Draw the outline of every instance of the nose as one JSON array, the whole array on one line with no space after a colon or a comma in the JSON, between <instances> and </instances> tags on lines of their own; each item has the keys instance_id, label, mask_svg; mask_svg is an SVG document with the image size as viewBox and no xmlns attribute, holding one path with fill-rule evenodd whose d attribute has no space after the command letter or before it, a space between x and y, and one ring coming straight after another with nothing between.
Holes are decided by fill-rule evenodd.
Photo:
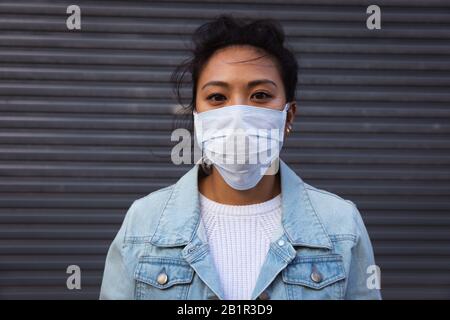
<instances>
[{"instance_id":1,"label":"nose","mask_svg":"<svg viewBox=\"0 0 450 320\"><path fill-rule=\"evenodd\" d=\"M250 101L249 101L244 97L238 97L230 100L230 104L228 105L251 105Z\"/></svg>"}]
</instances>

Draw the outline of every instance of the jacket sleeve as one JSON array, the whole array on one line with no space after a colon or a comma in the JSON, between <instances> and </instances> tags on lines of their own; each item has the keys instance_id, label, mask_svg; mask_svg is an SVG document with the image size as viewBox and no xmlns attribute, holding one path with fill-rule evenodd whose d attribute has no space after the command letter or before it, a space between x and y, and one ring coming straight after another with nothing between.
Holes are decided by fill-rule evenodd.
<instances>
[{"instance_id":1,"label":"jacket sleeve","mask_svg":"<svg viewBox=\"0 0 450 320\"><path fill-rule=\"evenodd\" d=\"M357 229L356 245L352 249L352 253L348 278L347 287L345 295L345 299L381 300L380 286L375 285L380 283L380 277L379 270L375 263L372 245L367 231L359 211L353 202L349 201L353 206L354 217Z\"/></svg>"},{"instance_id":2,"label":"jacket sleeve","mask_svg":"<svg viewBox=\"0 0 450 320\"><path fill-rule=\"evenodd\" d=\"M123 222L118 232L110 246L107 254L103 276L101 287L100 296L101 300L105 299L124 300L134 299L134 280L132 270L130 270L130 264L126 262L129 258L127 254L127 245L125 242L125 236L128 222L134 208L134 202L128 210L126 214Z\"/></svg>"}]
</instances>

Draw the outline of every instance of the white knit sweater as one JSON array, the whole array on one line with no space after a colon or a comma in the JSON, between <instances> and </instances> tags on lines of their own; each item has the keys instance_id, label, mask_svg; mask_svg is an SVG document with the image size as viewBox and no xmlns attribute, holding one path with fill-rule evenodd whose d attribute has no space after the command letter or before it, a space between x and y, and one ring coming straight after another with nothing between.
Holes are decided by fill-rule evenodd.
<instances>
[{"instance_id":1,"label":"white knit sweater","mask_svg":"<svg viewBox=\"0 0 450 320\"><path fill-rule=\"evenodd\" d=\"M226 299L243 300L250 299L263 263L266 257L269 248L270 242L275 240L281 233L282 229L281 224L281 194L263 203L248 205L226 205L211 200L199 193L201 212L201 219L206 231L211 252L221 283Z\"/></svg>"}]
</instances>

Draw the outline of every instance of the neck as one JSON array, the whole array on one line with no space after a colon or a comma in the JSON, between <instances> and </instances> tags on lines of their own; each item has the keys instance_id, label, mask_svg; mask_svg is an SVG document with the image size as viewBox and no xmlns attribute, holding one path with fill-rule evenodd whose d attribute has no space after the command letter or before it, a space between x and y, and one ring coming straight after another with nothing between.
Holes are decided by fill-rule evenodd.
<instances>
[{"instance_id":1,"label":"neck","mask_svg":"<svg viewBox=\"0 0 450 320\"><path fill-rule=\"evenodd\" d=\"M280 176L279 172L274 175L264 175L257 185L253 188L246 190L238 190L234 189L228 185L213 165L212 170L210 175L199 175L198 189L203 195L212 200L223 204L236 205L244 205L255 204L270 200L281 193Z\"/></svg>"}]
</instances>

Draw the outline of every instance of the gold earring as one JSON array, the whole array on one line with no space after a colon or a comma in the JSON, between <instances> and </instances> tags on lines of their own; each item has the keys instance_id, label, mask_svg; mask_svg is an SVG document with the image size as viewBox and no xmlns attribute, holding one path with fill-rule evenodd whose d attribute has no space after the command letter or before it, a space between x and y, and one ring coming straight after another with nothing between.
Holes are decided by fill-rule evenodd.
<instances>
[{"instance_id":1,"label":"gold earring","mask_svg":"<svg viewBox=\"0 0 450 320\"><path fill-rule=\"evenodd\" d=\"M288 133L292 132L292 127L289 123L287 130Z\"/></svg>"}]
</instances>

